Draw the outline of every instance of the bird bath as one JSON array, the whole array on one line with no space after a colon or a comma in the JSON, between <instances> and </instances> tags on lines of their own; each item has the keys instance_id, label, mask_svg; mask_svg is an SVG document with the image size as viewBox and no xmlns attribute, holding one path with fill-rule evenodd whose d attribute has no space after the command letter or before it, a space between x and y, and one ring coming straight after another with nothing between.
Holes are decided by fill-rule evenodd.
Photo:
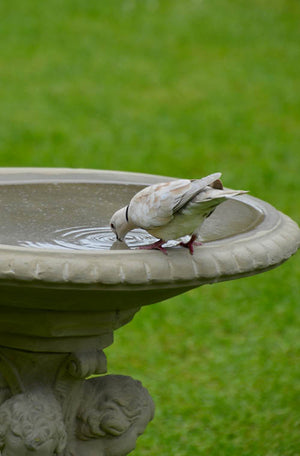
<instances>
[{"instance_id":1,"label":"bird bath","mask_svg":"<svg viewBox=\"0 0 300 456\"><path fill-rule=\"evenodd\" d=\"M204 284L239 278L262 272L277 266L294 254L300 245L300 231L296 223L267 203L251 196L244 195L220 205L202 226L203 246L196 248L193 256L183 247L169 247L167 256L160 252L134 249L138 245L151 242L150 236L140 229L129 234L128 243L131 249L116 241L108 226L110 217L114 211L125 205L136 192L147 185L173 179L159 176L110 171L34 168L1 168L0 173L0 194L1 210L0 233L0 449L2 455L25 456L31 454L42 456L62 455L75 456L125 456L134 448L136 440L153 416L153 403L147 390L137 381L126 376L108 375L86 380L90 375L106 373L106 359L102 349L113 343L113 331L130 321L141 306L158 302Z\"/></svg>"}]
</instances>

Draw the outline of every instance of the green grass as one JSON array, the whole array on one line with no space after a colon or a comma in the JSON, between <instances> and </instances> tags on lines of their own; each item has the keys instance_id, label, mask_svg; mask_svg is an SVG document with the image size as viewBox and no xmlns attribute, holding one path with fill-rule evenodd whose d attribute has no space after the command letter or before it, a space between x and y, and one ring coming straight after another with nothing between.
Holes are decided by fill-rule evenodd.
<instances>
[{"instance_id":1,"label":"green grass","mask_svg":"<svg viewBox=\"0 0 300 456\"><path fill-rule=\"evenodd\" d=\"M49 0L45 3L35 0L3 0L0 4L0 166L47 166L115 169L187 177L197 177L221 170L226 186L248 189L254 195L266 200L299 222L300 120L300 3L296 0L112 0L108 2L93 0ZM298 255L277 269L255 277L203 287L171 300L141 310L132 323L116 332L114 345L108 349L109 372L128 374L142 380L154 397L157 407L155 420L138 442L135 456L300 456L300 395L299 294L300 272Z\"/></svg>"}]
</instances>

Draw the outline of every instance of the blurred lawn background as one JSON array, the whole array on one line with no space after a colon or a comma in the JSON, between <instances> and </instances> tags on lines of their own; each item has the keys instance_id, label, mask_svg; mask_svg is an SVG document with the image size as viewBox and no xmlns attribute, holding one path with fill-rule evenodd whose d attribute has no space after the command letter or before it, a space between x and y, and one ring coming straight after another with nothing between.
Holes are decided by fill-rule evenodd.
<instances>
[{"instance_id":1,"label":"blurred lawn background","mask_svg":"<svg viewBox=\"0 0 300 456\"><path fill-rule=\"evenodd\" d=\"M254 195L266 200L299 222L300 120L300 4L298 0L112 0L108 1L90 0L1 0L0 5L0 165L97 168L133 171L194 178L220 170L226 186L247 189ZM255 277L203 287L176 298L142 310L130 324L116 333L114 345L107 350L109 373L120 373L141 379L157 403L156 418L137 443L136 456L300 456L300 321L299 298L300 269L299 254L277 269Z\"/></svg>"}]
</instances>

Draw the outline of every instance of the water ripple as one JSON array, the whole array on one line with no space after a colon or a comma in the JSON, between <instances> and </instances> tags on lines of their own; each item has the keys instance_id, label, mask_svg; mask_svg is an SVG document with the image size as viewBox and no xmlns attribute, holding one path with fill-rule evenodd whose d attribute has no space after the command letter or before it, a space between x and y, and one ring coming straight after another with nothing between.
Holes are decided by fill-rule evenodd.
<instances>
[{"instance_id":1,"label":"water ripple","mask_svg":"<svg viewBox=\"0 0 300 456\"><path fill-rule=\"evenodd\" d=\"M17 242L19 245L25 247L31 247L47 249L57 249L90 250L110 250L116 241L116 237L109 227L93 227L81 226L79 227L71 227L62 229L58 229L53 232L46 235L43 240L25 240ZM157 239L155 238L145 231L141 229L135 229L128 233L125 240L128 247L132 248L152 243Z\"/></svg>"}]
</instances>

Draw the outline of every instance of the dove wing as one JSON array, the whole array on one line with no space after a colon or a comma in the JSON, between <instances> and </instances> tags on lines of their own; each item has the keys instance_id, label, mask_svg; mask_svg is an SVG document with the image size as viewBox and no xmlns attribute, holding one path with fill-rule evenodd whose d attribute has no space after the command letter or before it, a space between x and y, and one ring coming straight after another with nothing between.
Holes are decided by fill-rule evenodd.
<instances>
[{"instance_id":1,"label":"dove wing","mask_svg":"<svg viewBox=\"0 0 300 456\"><path fill-rule=\"evenodd\" d=\"M207 186L211 185L212 184L221 177L221 173L214 173L212 174L200 179L191 180L190 183L191 183L190 188L182 197L173 208L173 213L177 212L181 209L191 200Z\"/></svg>"},{"instance_id":2,"label":"dove wing","mask_svg":"<svg viewBox=\"0 0 300 456\"><path fill-rule=\"evenodd\" d=\"M157 184L147 187L134 196L131 201L129 210L131 219L136 225L146 229L150 229L168 224L173 218L175 213L183 207L203 189L221 177L221 173L215 173L201 179L195 180L182 179L160 184Z\"/></svg>"},{"instance_id":3,"label":"dove wing","mask_svg":"<svg viewBox=\"0 0 300 456\"><path fill-rule=\"evenodd\" d=\"M191 181L187 179L181 179L165 183L152 185L143 189L133 197L129 205L129 215L134 224L145 229L149 229L168 224L173 219L174 207L176 207L184 197L185 194L190 191Z\"/></svg>"}]
</instances>

